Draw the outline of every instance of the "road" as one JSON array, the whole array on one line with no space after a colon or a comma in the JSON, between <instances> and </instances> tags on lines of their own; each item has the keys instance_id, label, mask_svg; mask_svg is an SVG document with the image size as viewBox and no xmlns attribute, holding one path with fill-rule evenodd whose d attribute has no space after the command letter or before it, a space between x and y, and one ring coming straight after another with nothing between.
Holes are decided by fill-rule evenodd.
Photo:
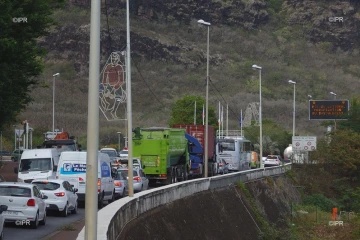
<instances>
[{"instance_id":1,"label":"road","mask_svg":"<svg viewBox=\"0 0 360 240\"><path fill-rule=\"evenodd\" d=\"M79 208L77 214L70 214L66 217L62 217L58 215L53 213L48 215L47 218L46 225L44 226L39 225L37 229L32 229L26 226L17 226L14 224L6 224L4 230L4 235L5 239L20 240L38 240L44 238L44 237L61 229L61 228L70 230L71 223L84 218L85 209Z\"/></svg>"}]
</instances>

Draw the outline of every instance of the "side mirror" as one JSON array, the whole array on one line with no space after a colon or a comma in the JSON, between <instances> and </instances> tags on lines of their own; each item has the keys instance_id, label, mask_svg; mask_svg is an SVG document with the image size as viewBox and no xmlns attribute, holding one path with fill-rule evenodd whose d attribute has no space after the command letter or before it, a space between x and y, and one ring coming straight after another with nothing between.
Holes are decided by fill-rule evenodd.
<instances>
[{"instance_id":1,"label":"side mirror","mask_svg":"<svg viewBox=\"0 0 360 240\"><path fill-rule=\"evenodd\" d=\"M53 169L53 171L57 171L57 166L54 166Z\"/></svg>"},{"instance_id":2,"label":"side mirror","mask_svg":"<svg viewBox=\"0 0 360 240\"><path fill-rule=\"evenodd\" d=\"M18 174L18 167L15 167L14 169L14 173Z\"/></svg>"}]
</instances>

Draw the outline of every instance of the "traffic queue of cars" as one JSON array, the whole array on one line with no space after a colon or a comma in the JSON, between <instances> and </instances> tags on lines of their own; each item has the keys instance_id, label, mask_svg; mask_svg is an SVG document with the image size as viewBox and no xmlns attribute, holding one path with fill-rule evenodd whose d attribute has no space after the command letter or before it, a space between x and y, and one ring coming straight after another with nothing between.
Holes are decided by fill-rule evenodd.
<instances>
[{"instance_id":1,"label":"traffic queue of cars","mask_svg":"<svg viewBox=\"0 0 360 240\"><path fill-rule=\"evenodd\" d=\"M76 214L78 210L78 203L85 200L86 178L86 151L67 151L59 153L53 153L57 150L53 148L50 149L36 149L24 150L19 157L14 158L19 160L19 165L13 170L18 176L18 182L8 182L0 176L0 204L0 226L0 238L1 240L2 229L5 222L11 222L17 225L27 225L34 229L41 225L46 225L46 220L47 212L51 211L57 213L61 216L65 217L69 214ZM111 202L128 194L128 168L123 166L127 163L127 159L113 156L111 160L107 154L100 151L98 155L98 194L99 208L102 208L104 202ZM149 182L141 167L141 163L139 159L134 159L134 170L133 174L134 184L134 191L137 192L148 189ZM122 167L113 163L121 161Z\"/></svg>"}]
</instances>

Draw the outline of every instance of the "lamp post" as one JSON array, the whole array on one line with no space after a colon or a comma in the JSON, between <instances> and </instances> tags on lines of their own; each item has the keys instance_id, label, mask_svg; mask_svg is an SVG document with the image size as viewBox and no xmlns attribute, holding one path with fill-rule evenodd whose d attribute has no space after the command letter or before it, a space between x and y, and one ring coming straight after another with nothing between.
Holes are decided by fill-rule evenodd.
<instances>
[{"instance_id":1,"label":"lamp post","mask_svg":"<svg viewBox=\"0 0 360 240\"><path fill-rule=\"evenodd\" d=\"M53 73L53 113L52 126L52 130L53 140L55 137L54 132L55 134L54 127L54 121L55 117L54 119L55 111L55 80L58 75L59 77L59 73L55 73L54 75Z\"/></svg>"},{"instance_id":2,"label":"lamp post","mask_svg":"<svg viewBox=\"0 0 360 240\"><path fill-rule=\"evenodd\" d=\"M120 145L121 139L121 132L117 132L118 136L119 136L118 140L119 146L118 144L119 151L120 153L121 149Z\"/></svg>"},{"instance_id":3,"label":"lamp post","mask_svg":"<svg viewBox=\"0 0 360 240\"><path fill-rule=\"evenodd\" d=\"M296 82L292 81L293 80L288 80L289 85L290 84L293 84L294 88L293 99L294 97L293 102L293 136L295 136L295 98L296 100L295 95L295 90Z\"/></svg>"},{"instance_id":4,"label":"lamp post","mask_svg":"<svg viewBox=\"0 0 360 240\"><path fill-rule=\"evenodd\" d=\"M254 64L252 67L255 70L259 70L259 94L260 98L259 109L259 116L260 134L260 168L263 168L263 159L262 161L263 154L262 133L262 99L261 82L261 73L262 67L259 66Z\"/></svg>"},{"instance_id":5,"label":"lamp post","mask_svg":"<svg viewBox=\"0 0 360 240\"><path fill-rule=\"evenodd\" d=\"M206 84L206 100L205 113L206 111L205 118L205 147L204 152L205 150L204 159L204 177L208 177L208 94L209 74L209 31L210 29L211 23L203 21L205 20L198 20L198 23L207 26L208 30L207 37L207 65Z\"/></svg>"},{"instance_id":6,"label":"lamp post","mask_svg":"<svg viewBox=\"0 0 360 240\"><path fill-rule=\"evenodd\" d=\"M330 94L334 96L334 100L336 100L336 98L337 94L333 92L330 92ZM334 131L336 131L336 119L334 119Z\"/></svg>"},{"instance_id":7,"label":"lamp post","mask_svg":"<svg viewBox=\"0 0 360 240\"><path fill-rule=\"evenodd\" d=\"M16 132L16 125L13 125L14 129L14 150L16 150L16 137L17 139Z\"/></svg>"}]
</instances>

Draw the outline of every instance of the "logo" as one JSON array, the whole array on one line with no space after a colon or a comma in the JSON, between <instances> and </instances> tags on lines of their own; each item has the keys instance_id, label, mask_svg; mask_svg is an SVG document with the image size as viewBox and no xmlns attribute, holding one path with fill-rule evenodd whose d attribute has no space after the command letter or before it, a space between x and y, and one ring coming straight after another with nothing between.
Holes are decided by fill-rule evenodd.
<instances>
[{"instance_id":1,"label":"logo","mask_svg":"<svg viewBox=\"0 0 360 240\"><path fill-rule=\"evenodd\" d=\"M27 24L27 18L25 17L15 17L12 19L14 23L20 23L24 22L25 23L26 22Z\"/></svg>"},{"instance_id":2,"label":"logo","mask_svg":"<svg viewBox=\"0 0 360 240\"><path fill-rule=\"evenodd\" d=\"M72 164L68 163L65 163L64 166L64 171L66 172L70 172L72 169Z\"/></svg>"},{"instance_id":3,"label":"logo","mask_svg":"<svg viewBox=\"0 0 360 240\"><path fill-rule=\"evenodd\" d=\"M30 224L30 220L16 220L15 223L17 226L25 226L23 225L29 226Z\"/></svg>"}]
</instances>

